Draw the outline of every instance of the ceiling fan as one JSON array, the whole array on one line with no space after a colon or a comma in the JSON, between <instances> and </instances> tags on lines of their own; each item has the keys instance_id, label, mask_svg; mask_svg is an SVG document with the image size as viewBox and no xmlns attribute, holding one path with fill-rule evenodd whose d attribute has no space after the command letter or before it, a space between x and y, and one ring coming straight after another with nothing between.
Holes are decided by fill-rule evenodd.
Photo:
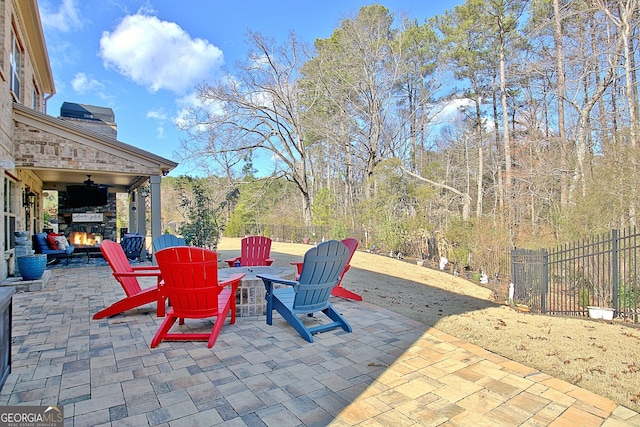
<instances>
[{"instance_id":1,"label":"ceiling fan","mask_svg":"<svg viewBox=\"0 0 640 427\"><path fill-rule=\"evenodd\" d=\"M88 186L96 186L96 183L92 180L91 179L91 175L89 174L87 174L88 179L84 181L84 184Z\"/></svg>"}]
</instances>

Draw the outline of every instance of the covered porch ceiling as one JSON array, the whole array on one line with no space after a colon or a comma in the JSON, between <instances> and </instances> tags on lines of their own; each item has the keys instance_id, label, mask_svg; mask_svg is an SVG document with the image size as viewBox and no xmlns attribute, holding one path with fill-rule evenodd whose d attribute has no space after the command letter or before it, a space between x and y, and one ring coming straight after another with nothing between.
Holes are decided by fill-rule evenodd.
<instances>
[{"instance_id":1,"label":"covered porch ceiling","mask_svg":"<svg viewBox=\"0 0 640 427\"><path fill-rule=\"evenodd\" d=\"M81 185L90 178L96 185L107 186L121 192L132 190L143 184L149 179L149 175L130 175L122 173L110 173L102 171L93 171L89 170L75 171L60 169L31 169L31 172L41 180L43 190L64 190L67 185Z\"/></svg>"}]
</instances>

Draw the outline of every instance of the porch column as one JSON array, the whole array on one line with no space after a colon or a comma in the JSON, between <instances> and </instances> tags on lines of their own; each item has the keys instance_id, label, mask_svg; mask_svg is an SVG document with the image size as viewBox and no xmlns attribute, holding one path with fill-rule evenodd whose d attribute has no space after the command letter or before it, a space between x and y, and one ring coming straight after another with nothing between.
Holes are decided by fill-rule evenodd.
<instances>
[{"instance_id":1,"label":"porch column","mask_svg":"<svg viewBox=\"0 0 640 427\"><path fill-rule=\"evenodd\" d=\"M141 235L146 236L146 198L144 194L141 187L136 190L137 196L136 198L137 202L137 209L135 213L137 218L136 220L137 224L136 232Z\"/></svg>"},{"instance_id":2,"label":"porch column","mask_svg":"<svg viewBox=\"0 0 640 427\"><path fill-rule=\"evenodd\" d=\"M140 187L131 193L130 211L129 220L129 233L136 233L145 236L145 243L141 251L141 260L143 260L147 254L146 245L146 202L144 193Z\"/></svg>"},{"instance_id":3,"label":"porch column","mask_svg":"<svg viewBox=\"0 0 640 427\"><path fill-rule=\"evenodd\" d=\"M136 214L138 207L139 194L138 194L137 190L133 190L130 194L129 201L129 218L128 233L136 233L138 228L137 225L137 214Z\"/></svg>"},{"instance_id":4,"label":"porch column","mask_svg":"<svg viewBox=\"0 0 640 427\"><path fill-rule=\"evenodd\" d=\"M151 203L150 208L150 216L151 238L152 242L162 234L161 213L161 176L150 176L150 199Z\"/></svg>"}]
</instances>

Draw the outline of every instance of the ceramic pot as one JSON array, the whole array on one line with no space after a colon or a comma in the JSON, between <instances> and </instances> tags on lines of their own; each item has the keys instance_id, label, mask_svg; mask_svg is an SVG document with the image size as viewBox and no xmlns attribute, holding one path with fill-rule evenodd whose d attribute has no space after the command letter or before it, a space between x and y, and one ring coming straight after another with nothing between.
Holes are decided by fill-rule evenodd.
<instances>
[{"instance_id":1,"label":"ceramic pot","mask_svg":"<svg viewBox=\"0 0 640 427\"><path fill-rule=\"evenodd\" d=\"M612 320L615 310L612 308L588 306L588 311L589 317L595 319Z\"/></svg>"},{"instance_id":2,"label":"ceramic pot","mask_svg":"<svg viewBox=\"0 0 640 427\"><path fill-rule=\"evenodd\" d=\"M18 246L31 246L30 233L31 232L25 231L14 231L15 245Z\"/></svg>"},{"instance_id":3,"label":"ceramic pot","mask_svg":"<svg viewBox=\"0 0 640 427\"><path fill-rule=\"evenodd\" d=\"M17 258L18 267L23 280L37 280L41 278L44 272L46 266L47 258L47 254L35 254L33 255L21 256Z\"/></svg>"}]
</instances>

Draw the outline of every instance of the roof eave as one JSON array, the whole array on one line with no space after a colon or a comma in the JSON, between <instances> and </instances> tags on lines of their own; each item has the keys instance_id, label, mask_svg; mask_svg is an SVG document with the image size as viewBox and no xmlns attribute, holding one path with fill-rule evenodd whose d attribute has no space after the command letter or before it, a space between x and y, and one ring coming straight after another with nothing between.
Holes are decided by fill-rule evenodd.
<instances>
[{"instance_id":1,"label":"roof eave","mask_svg":"<svg viewBox=\"0 0 640 427\"><path fill-rule=\"evenodd\" d=\"M32 56L35 71L39 79L39 83L44 94L55 95L55 86L42 26L38 5L36 0L21 0L15 2L17 5L17 11L21 20L24 24L29 46L29 50Z\"/></svg>"}]
</instances>

